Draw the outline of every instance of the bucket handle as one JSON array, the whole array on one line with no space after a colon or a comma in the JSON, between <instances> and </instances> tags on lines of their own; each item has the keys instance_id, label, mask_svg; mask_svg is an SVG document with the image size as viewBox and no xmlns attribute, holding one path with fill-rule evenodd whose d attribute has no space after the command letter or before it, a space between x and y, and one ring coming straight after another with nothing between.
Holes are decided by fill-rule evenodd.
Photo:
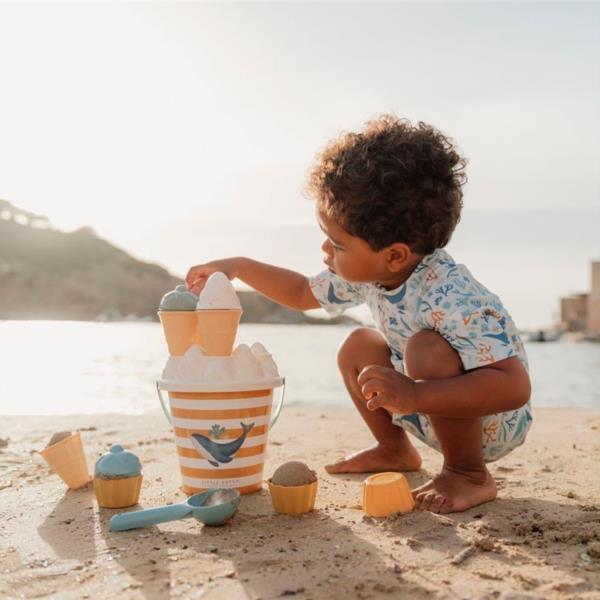
<instances>
[{"instance_id":1,"label":"bucket handle","mask_svg":"<svg viewBox=\"0 0 600 600\"><path fill-rule=\"evenodd\" d=\"M269 430L273 427L278 419L282 409L284 401L286 384L285 378L283 378L281 395L276 407L274 414L271 417L269 425ZM166 406L160 387L159 381L156 381L155 384L161 407L166 418L172 426L172 421L170 413Z\"/></svg>"}]
</instances>

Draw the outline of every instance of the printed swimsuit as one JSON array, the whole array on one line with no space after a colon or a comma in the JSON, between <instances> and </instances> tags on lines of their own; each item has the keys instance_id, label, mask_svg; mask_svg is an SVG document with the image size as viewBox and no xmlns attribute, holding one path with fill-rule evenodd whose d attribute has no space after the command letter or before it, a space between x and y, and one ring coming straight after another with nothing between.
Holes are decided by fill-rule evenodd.
<instances>
[{"instance_id":1,"label":"printed swimsuit","mask_svg":"<svg viewBox=\"0 0 600 600\"><path fill-rule=\"evenodd\" d=\"M528 370L527 356L515 324L498 297L478 282L464 265L457 264L445 250L439 249L423 259L404 284L390 291L377 284L348 282L329 270L308 279L314 296L325 310L332 315L340 314L348 308L364 304L368 305L377 329L383 334L390 348L392 365L403 373L403 355L409 339L414 333L424 330L435 330L456 350L466 371L491 364L515 355ZM482 417L482 438L484 457L487 462L495 461L523 443L532 421L530 401L521 408ZM392 414L393 422L411 433L428 445L439 451L440 447L427 416L419 413L407 415Z\"/></svg>"}]
</instances>

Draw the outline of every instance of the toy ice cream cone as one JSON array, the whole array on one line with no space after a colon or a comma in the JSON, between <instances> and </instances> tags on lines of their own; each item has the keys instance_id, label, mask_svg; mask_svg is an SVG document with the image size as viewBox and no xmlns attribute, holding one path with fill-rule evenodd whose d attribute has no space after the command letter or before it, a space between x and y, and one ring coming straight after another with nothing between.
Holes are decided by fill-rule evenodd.
<instances>
[{"instance_id":1,"label":"toy ice cream cone","mask_svg":"<svg viewBox=\"0 0 600 600\"><path fill-rule=\"evenodd\" d=\"M196 307L197 299L196 295L188 291L185 285L178 285L174 290L164 295L160 302L158 315L162 324L169 351L172 356L182 356L195 341L196 329L196 320L194 312Z\"/></svg>"},{"instance_id":2,"label":"toy ice cream cone","mask_svg":"<svg viewBox=\"0 0 600 600\"><path fill-rule=\"evenodd\" d=\"M162 324L169 351L172 356L182 356L196 341L196 316L194 311L164 311L160 310L158 314Z\"/></svg>"},{"instance_id":3,"label":"toy ice cream cone","mask_svg":"<svg viewBox=\"0 0 600 600\"><path fill-rule=\"evenodd\" d=\"M363 484L363 508L364 512L373 517L386 517L393 513L399 513L410 512L413 508L415 504L407 481L403 474L392 472L381 473L368 477Z\"/></svg>"},{"instance_id":4,"label":"toy ice cream cone","mask_svg":"<svg viewBox=\"0 0 600 600\"><path fill-rule=\"evenodd\" d=\"M242 312L242 308L234 288L225 274L220 272L215 272L207 279L206 283L199 296L196 313L197 319L197 328L196 343L200 345L208 356L231 356Z\"/></svg>"},{"instance_id":5,"label":"toy ice cream cone","mask_svg":"<svg viewBox=\"0 0 600 600\"><path fill-rule=\"evenodd\" d=\"M66 484L71 489L77 489L87 484L90 480L90 475L88 469L81 439L80 432L72 434L66 433L55 442L51 441L47 447L39 451L39 453Z\"/></svg>"},{"instance_id":6,"label":"toy ice cream cone","mask_svg":"<svg viewBox=\"0 0 600 600\"><path fill-rule=\"evenodd\" d=\"M231 356L242 312L242 309L201 309L196 311L197 326L196 331L196 343L200 345L208 356Z\"/></svg>"}]
</instances>

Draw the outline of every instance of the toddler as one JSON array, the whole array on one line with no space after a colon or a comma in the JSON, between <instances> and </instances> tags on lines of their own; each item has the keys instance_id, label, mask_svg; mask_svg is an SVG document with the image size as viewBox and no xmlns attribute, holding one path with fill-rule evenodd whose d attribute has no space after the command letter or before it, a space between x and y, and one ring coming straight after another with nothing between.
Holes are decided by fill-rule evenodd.
<instances>
[{"instance_id":1,"label":"toddler","mask_svg":"<svg viewBox=\"0 0 600 600\"><path fill-rule=\"evenodd\" d=\"M309 189L316 203L316 219L326 238L322 246L326 271L311 277L242 257L222 259L190 268L186 278L187 286L198 294L210 274L221 270L231 279L238 278L277 303L301 311L322 307L333 315L363 303L368 305L377 327L353 330L339 347L338 362L343 380L359 413L376 439L375 445L325 467L329 473L344 473L419 470L422 461L407 432L442 453L444 461L439 475L413 491L417 509L443 513L461 511L496 498L496 484L485 466L522 444L531 424L530 389L526 355L515 325L501 301L444 250L460 218L465 163L450 140L433 127L385 115L367 124L361 132L345 134L330 144L319 157L309 179Z\"/></svg>"}]
</instances>

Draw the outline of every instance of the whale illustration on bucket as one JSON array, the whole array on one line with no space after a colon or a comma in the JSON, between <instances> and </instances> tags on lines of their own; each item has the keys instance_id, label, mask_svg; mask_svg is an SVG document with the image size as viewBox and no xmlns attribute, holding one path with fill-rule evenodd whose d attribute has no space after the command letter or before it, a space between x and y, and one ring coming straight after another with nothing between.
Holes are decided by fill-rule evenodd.
<instances>
[{"instance_id":1,"label":"whale illustration on bucket","mask_svg":"<svg viewBox=\"0 0 600 600\"><path fill-rule=\"evenodd\" d=\"M163 411L173 427L182 480L182 490L188 495L214 488L236 488L242 495L262 489L263 473L269 431L277 420L282 409L285 393L285 379L281 377L272 378L243 382L216 383L186 382L161 379L156 382L156 388ZM272 408L274 395L277 388L281 388L280 397L273 412ZM166 406L162 391L169 393L169 410Z\"/></svg>"}]
</instances>

